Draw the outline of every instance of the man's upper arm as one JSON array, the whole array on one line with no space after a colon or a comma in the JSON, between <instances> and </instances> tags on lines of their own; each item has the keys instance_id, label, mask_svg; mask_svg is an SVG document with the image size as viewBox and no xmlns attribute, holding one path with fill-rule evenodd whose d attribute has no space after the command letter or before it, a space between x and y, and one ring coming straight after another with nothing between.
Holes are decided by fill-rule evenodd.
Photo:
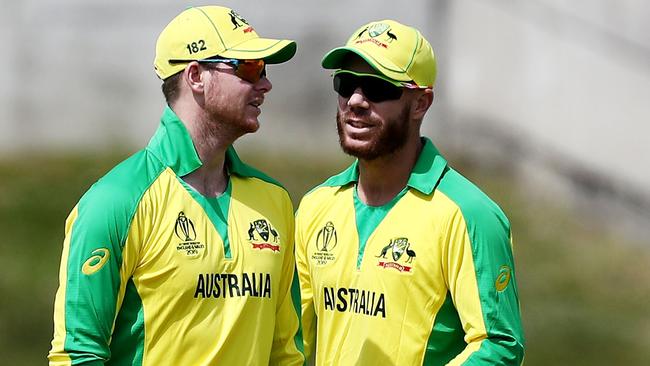
<instances>
[{"instance_id":1,"label":"man's upper arm","mask_svg":"<svg viewBox=\"0 0 650 366\"><path fill-rule=\"evenodd\" d=\"M302 365L304 361L301 331L300 326L300 297L297 288L297 277L295 273L294 247L293 243L294 225L293 207L287 194L283 213L285 220L287 229L284 235L286 242L283 248L284 254L280 284L280 290L278 302L277 315L275 323L274 340L270 363L274 365Z\"/></svg>"},{"instance_id":2,"label":"man's upper arm","mask_svg":"<svg viewBox=\"0 0 650 366\"><path fill-rule=\"evenodd\" d=\"M510 236L509 223L503 214L499 211L462 214L459 210L449 222L449 239L446 266L446 272L449 288L466 334L465 340L468 344L466 348L451 364L477 365L489 364L504 365L518 365L522 362L524 341L519 308L519 304Z\"/></svg>"},{"instance_id":3,"label":"man's upper arm","mask_svg":"<svg viewBox=\"0 0 650 366\"><path fill-rule=\"evenodd\" d=\"M49 358L53 365L76 363L103 362L110 358L109 345L116 315L123 296L126 283L135 264L138 248L131 244L125 247L132 220L143 194L149 186L152 177L133 179L132 173L145 163L144 154L137 154L99 181L83 196L66 221L66 229L59 276L60 284L56 295L54 315L55 331ZM128 264L123 260L128 257Z\"/></svg>"}]
</instances>

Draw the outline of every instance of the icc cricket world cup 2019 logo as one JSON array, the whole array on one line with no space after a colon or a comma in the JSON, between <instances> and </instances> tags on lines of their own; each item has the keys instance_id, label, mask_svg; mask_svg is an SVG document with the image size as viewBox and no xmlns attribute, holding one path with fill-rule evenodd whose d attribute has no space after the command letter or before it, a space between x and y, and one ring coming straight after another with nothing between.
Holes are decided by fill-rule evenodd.
<instances>
[{"instance_id":1,"label":"icc cricket world cup 2019 logo","mask_svg":"<svg viewBox=\"0 0 650 366\"><path fill-rule=\"evenodd\" d=\"M315 243L316 251L312 255L312 260L315 261L316 265L324 265L328 264L336 259L335 255L333 252L337 245L338 241L337 233L334 224L329 220L318 232Z\"/></svg>"},{"instance_id":2,"label":"icc cricket world cup 2019 logo","mask_svg":"<svg viewBox=\"0 0 650 366\"><path fill-rule=\"evenodd\" d=\"M179 243L176 248L179 253L183 253L189 257L195 257L202 253L205 247L205 245L198 241L196 241L197 236L195 227L193 222L187 217L183 211L180 211L176 220L174 228L174 233L182 242Z\"/></svg>"},{"instance_id":3,"label":"icc cricket world cup 2019 logo","mask_svg":"<svg viewBox=\"0 0 650 366\"><path fill-rule=\"evenodd\" d=\"M336 231L332 222L331 221L326 223L326 224L318 233L316 241L316 246L319 251L327 252L332 250L336 247L337 243L337 235Z\"/></svg>"},{"instance_id":4,"label":"icc cricket world cup 2019 logo","mask_svg":"<svg viewBox=\"0 0 650 366\"><path fill-rule=\"evenodd\" d=\"M196 233L193 222L185 216L184 212L181 211L178 216L175 227L175 233L177 237L186 242L191 241L196 239Z\"/></svg>"}]
</instances>

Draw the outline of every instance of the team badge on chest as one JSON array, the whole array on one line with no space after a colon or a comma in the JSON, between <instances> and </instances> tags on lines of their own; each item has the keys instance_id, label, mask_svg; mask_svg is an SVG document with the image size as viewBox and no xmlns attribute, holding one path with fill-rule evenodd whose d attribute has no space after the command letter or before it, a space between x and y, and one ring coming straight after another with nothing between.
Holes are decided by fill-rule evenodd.
<instances>
[{"instance_id":1,"label":"team badge on chest","mask_svg":"<svg viewBox=\"0 0 650 366\"><path fill-rule=\"evenodd\" d=\"M249 223L248 236L248 241L251 243L253 248L261 250L268 249L274 252L280 252L280 240L278 232L274 228L266 219L259 219Z\"/></svg>"},{"instance_id":2,"label":"team badge on chest","mask_svg":"<svg viewBox=\"0 0 650 366\"><path fill-rule=\"evenodd\" d=\"M416 257L415 251L411 248L411 244L407 238L403 237L399 237L390 240L388 244L381 249L380 253L375 257L379 258L377 266L388 269L394 269L400 272L411 272L413 267L413 262ZM386 256L390 253L390 257Z\"/></svg>"}]
</instances>

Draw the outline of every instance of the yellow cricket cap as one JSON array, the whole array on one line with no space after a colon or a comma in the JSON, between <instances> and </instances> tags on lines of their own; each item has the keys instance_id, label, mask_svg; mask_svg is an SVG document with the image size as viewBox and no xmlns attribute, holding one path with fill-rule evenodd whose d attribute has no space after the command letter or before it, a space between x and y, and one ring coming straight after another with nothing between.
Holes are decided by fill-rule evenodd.
<instances>
[{"instance_id":1,"label":"yellow cricket cap","mask_svg":"<svg viewBox=\"0 0 650 366\"><path fill-rule=\"evenodd\" d=\"M157 39L154 67L157 74L163 80L183 70L187 64L181 63L170 63L170 60L199 60L217 56L236 59L262 59L269 64L281 63L287 61L293 57L296 51L296 43L291 40L283 40L260 38L251 25L241 16L232 9L218 6L202 6L188 8L173 19L163 30Z\"/></svg>"},{"instance_id":2,"label":"yellow cricket cap","mask_svg":"<svg viewBox=\"0 0 650 366\"><path fill-rule=\"evenodd\" d=\"M327 69L337 69L341 67L346 55L350 53L356 54L362 58L378 72L395 81L406 82L412 81L422 87L433 87L436 77L436 60L430 44L417 29L402 24L393 20L382 20L369 23L356 30L348 40L345 46L336 48L328 52L322 60L322 66Z\"/></svg>"}]
</instances>

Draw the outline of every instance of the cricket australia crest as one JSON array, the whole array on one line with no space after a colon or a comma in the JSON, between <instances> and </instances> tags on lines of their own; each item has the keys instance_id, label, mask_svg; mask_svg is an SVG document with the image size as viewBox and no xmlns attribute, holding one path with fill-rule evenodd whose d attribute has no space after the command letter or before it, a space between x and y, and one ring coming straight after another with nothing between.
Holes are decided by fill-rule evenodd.
<instances>
[{"instance_id":1,"label":"cricket australia crest","mask_svg":"<svg viewBox=\"0 0 650 366\"><path fill-rule=\"evenodd\" d=\"M249 223L248 235L248 239L254 249L261 249L259 250L269 249L274 252L280 252L280 240L278 232L274 228L266 219L258 219Z\"/></svg>"},{"instance_id":2,"label":"cricket australia crest","mask_svg":"<svg viewBox=\"0 0 650 366\"><path fill-rule=\"evenodd\" d=\"M411 244L407 237L399 237L390 240L388 244L382 248L377 258L379 258L378 262L378 266L384 268L390 268L398 270L400 272L412 272L413 266L413 261L416 256L415 250L411 249ZM391 256L389 259L385 256L390 252Z\"/></svg>"}]
</instances>

